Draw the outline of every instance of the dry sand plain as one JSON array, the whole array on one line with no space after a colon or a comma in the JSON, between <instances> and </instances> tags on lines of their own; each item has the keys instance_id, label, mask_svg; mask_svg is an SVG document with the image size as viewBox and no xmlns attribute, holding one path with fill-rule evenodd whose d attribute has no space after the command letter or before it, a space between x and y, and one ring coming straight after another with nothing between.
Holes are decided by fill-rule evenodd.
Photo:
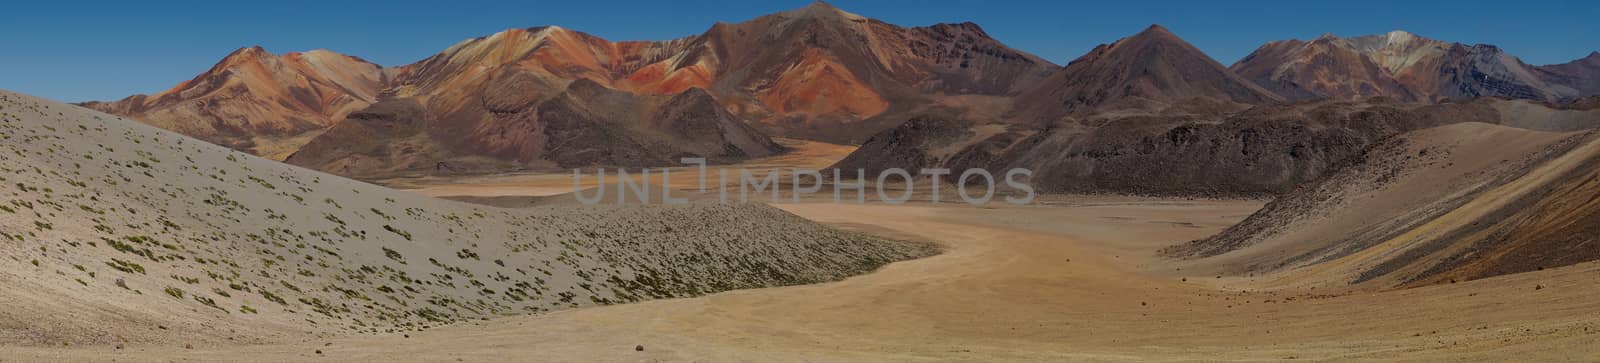
<instances>
[{"instance_id":1,"label":"dry sand plain","mask_svg":"<svg viewBox=\"0 0 1600 363\"><path fill-rule=\"evenodd\" d=\"M1218 230L1260 206L1248 201L1175 201L1054 197L1050 206L985 208L950 205L883 206L812 203L782 206L785 210L830 224L894 237L932 240L948 248L943 255L892 264L874 273L826 284L735 291L697 298L663 300L458 324L423 332L250 346L181 348L140 347L121 352L106 350L13 350L6 355L23 359L113 358L136 361L284 360L549 361L932 361L1011 360L1077 361L1444 360L1587 361L1600 355L1600 299L1600 265L1590 264L1455 284L1396 291L1323 296L1310 292L1254 292L1219 289L1214 281L1161 268L1152 251L1174 240L1197 238Z\"/></svg>"}]
</instances>

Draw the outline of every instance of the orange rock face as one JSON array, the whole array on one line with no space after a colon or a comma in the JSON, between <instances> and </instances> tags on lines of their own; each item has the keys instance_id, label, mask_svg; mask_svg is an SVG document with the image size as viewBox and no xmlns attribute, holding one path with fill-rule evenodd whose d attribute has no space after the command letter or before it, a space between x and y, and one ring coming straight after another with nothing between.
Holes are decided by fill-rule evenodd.
<instances>
[{"instance_id":1,"label":"orange rock face","mask_svg":"<svg viewBox=\"0 0 1600 363\"><path fill-rule=\"evenodd\" d=\"M797 113L809 115L831 115L858 119L876 115L888 107L888 103L872 89L854 76L846 67L838 64L837 60L820 51L808 50L799 62L788 71L780 75L773 86L761 92L758 98L775 113Z\"/></svg>"},{"instance_id":2,"label":"orange rock face","mask_svg":"<svg viewBox=\"0 0 1600 363\"><path fill-rule=\"evenodd\" d=\"M154 125L213 142L248 150L269 145L255 145L264 138L288 138L325 129L348 114L372 104L384 82L381 66L360 59L324 50L274 55L258 47L236 50L209 70L164 92L153 95L137 95L114 102L91 102L83 105L100 110L129 116Z\"/></svg>"}]
</instances>

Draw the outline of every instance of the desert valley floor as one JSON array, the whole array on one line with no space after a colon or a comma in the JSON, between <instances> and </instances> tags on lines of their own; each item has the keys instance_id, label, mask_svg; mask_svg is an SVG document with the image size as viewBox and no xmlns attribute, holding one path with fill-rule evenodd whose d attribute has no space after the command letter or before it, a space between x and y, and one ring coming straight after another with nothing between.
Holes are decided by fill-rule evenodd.
<instances>
[{"instance_id":1,"label":"desert valley floor","mask_svg":"<svg viewBox=\"0 0 1600 363\"><path fill-rule=\"evenodd\" d=\"M561 361L960 361L983 360L1093 361L1426 360L1567 360L1600 355L1600 286L1600 264L1591 263L1466 282L1400 290L1256 290L1253 279L1211 276L1204 265L1176 267L1155 253L1163 247L1213 235L1262 207L1263 201L1171 200L1124 197L1044 196L1035 206L975 206L917 201L902 206L837 204L822 199L773 206L827 225L893 239L930 242L943 247L940 255L891 264L871 273L831 283L733 291L699 297L661 300L456 323L425 331L372 335L290 336L272 343L244 345L151 345L0 348L0 361L75 360L157 361L516 361L530 359ZM571 190L571 175L520 175L488 178L391 180L385 183L433 196L495 198L549 195ZM795 144L797 153L750 163L765 166L825 164L850 149L828 144Z\"/></svg>"}]
</instances>

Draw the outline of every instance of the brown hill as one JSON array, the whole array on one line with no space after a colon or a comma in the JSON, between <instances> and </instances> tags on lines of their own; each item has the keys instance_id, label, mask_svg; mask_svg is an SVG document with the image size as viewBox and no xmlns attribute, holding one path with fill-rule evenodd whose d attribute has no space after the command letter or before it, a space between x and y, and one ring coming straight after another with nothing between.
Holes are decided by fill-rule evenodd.
<instances>
[{"instance_id":1,"label":"brown hill","mask_svg":"<svg viewBox=\"0 0 1600 363\"><path fill-rule=\"evenodd\" d=\"M386 79L380 66L361 59L324 50L274 55L259 47L238 49L203 73L166 91L152 95L137 95L113 102L87 102L83 106L134 118L153 125L233 148L280 160L306 139L349 114L373 103Z\"/></svg>"},{"instance_id":2,"label":"brown hill","mask_svg":"<svg viewBox=\"0 0 1600 363\"><path fill-rule=\"evenodd\" d=\"M1359 100L1371 97L1388 97L1413 102L1419 98L1371 57L1350 45L1348 41L1328 35L1310 41L1290 40L1267 43L1229 68L1239 75L1290 99L1301 100L1328 98L1343 100Z\"/></svg>"},{"instance_id":3,"label":"brown hill","mask_svg":"<svg viewBox=\"0 0 1600 363\"><path fill-rule=\"evenodd\" d=\"M390 100L354 114L286 159L288 163L342 175L373 177L406 174L469 173L534 168L570 168L598 165L637 166L679 165L680 157L705 157L718 164L779 153L782 148L746 124L733 118L705 91L695 87L675 95L639 95L611 89L586 79L572 82L564 92L533 105L484 114L481 122L470 124L435 122L412 97Z\"/></svg>"},{"instance_id":4,"label":"brown hill","mask_svg":"<svg viewBox=\"0 0 1600 363\"><path fill-rule=\"evenodd\" d=\"M896 167L907 169L941 167L954 169L985 168L997 174L1011 168L1026 168L1034 172L1032 184L1043 192L1218 197L1254 197L1279 195L1316 180L1389 137L1413 130L1464 122L1491 123L1532 130L1566 131L1600 127L1600 114L1589 110L1554 108L1546 104L1527 101L1486 99L1430 105L1395 102L1313 102L1290 105L1259 106L1243 111L1220 112L1203 104L1171 107L1154 114L1104 114L1042 127L986 122L955 112L926 112L897 127L876 135L832 167L873 171Z\"/></svg>"},{"instance_id":5,"label":"brown hill","mask_svg":"<svg viewBox=\"0 0 1600 363\"><path fill-rule=\"evenodd\" d=\"M1280 97L1236 75L1201 51L1159 25L1153 25L1138 34L1099 46L1052 75L1034 88L1019 95L1016 102L1016 118L1023 122L1051 122L1064 115L1110 109L1129 108L1142 109L1159 108L1172 103L1197 98L1211 99L1244 104L1259 104L1281 101Z\"/></svg>"},{"instance_id":6,"label":"brown hill","mask_svg":"<svg viewBox=\"0 0 1600 363\"><path fill-rule=\"evenodd\" d=\"M1165 252L1172 256L1198 258L1198 268L1213 268L1220 274L1257 276L1260 284L1273 287L1307 287L1358 284L1381 288L1466 280L1567 265L1600 259L1595 223L1600 216L1599 189L1594 184L1600 174L1600 141L1594 132L1540 132L1469 122L1410 132L1382 143L1337 172L1277 200L1243 222L1214 237L1168 248Z\"/></svg>"},{"instance_id":7,"label":"brown hill","mask_svg":"<svg viewBox=\"0 0 1600 363\"><path fill-rule=\"evenodd\" d=\"M1600 96L1600 51L1596 51L1584 58L1561 64L1541 66L1537 68L1541 71L1541 76L1550 83L1565 85L1574 89L1580 94L1586 96Z\"/></svg>"}]
</instances>

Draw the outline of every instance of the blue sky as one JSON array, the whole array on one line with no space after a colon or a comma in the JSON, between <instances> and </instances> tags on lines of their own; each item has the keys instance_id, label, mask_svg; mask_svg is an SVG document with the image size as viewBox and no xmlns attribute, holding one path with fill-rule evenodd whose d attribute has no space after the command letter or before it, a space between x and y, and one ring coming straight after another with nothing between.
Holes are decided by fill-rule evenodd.
<instances>
[{"instance_id":1,"label":"blue sky","mask_svg":"<svg viewBox=\"0 0 1600 363\"><path fill-rule=\"evenodd\" d=\"M554 24L616 40L668 39L700 33L717 21L735 22L808 4L810 0L760 1L736 0L610 1L397 1L381 2L280 0L245 2L166 1L162 2L28 0L0 5L0 88L66 101L117 99L131 94L158 92L199 73L236 48L258 44L275 53L325 48L392 66L415 62L456 42L510 28ZM1600 1L1519 2L1491 1L1406 2L1384 1L1236 1L1218 5L1192 1L1097 1L1079 4L1056 1L900 0L860 1L841 0L830 2L845 10L905 26L973 20L1003 42L1063 64L1095 46L1138 31L1153 23L1162 24L1227 65L1267 41L1292 38L1309 39L1324 33L1351 36L1405 29L1430 38L1459 42L1495 44L1533 64L1562 63L1600 49Z\"/></svg>"}]
</instances>

